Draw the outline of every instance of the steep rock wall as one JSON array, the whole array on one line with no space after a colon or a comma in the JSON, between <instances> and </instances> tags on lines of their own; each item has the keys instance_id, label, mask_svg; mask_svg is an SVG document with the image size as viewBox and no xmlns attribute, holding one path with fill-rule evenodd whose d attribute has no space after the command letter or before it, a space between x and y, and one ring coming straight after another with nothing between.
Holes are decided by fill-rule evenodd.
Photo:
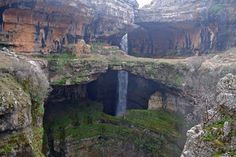
<instances>
[{"instance_id":1,"label":"steep rock wall","mask_svg":"<svg viewBox=\"0 0 236 157\"><path fill-rule=\"evenodd\" d=\"M24 0L22 1L12 0L10 1L6 1L0 2L0 40L2 45L13 47L18 52L44 52L46 53L51 51L56 52L62 51L65 46L76 45L79 40L84 39L88 41L98 38L106 37L118 33L122 30L124 30L129 26L131 26L134 20L134 12L138 2L130 0L104 1L99 0L95 1L83 0L70 1L60 0L59 1L53 0L48 0L44 1L38 0Z\"/></svg>"},{"instance_id":2,"label":"steep rock wall","mask_svg":"<svg viewBox=\"0 0 236 157\"><path fill-rule=\"evenodd\" d=\"M213 51L222 51L232 47L236 46L235 37L235 24L236 18L235 11L236 5L235 1L222 1L218 0L216 1L194 0L190 1L184 0L175 0L159 1L153 0L151 4L139 10L136 17L135 22L136 23L142 26L129 34L129 40L130 54L134 55L158 57L167 56L200 55L198 54L207 53Z\"/></svg>"},{"instance_id":3,"label":"steep rock wall","mask_svg":"<svg viewBox=\"0 0 236 157\"><path fill-rule=\"evenodd\" d=\"M40 69L35 62L21 58L17 57L13 54L8 54L0 50L0 116L0 156L6 157L23 156L43 156L42 151L42 147L43 129L42 125L43 111L43 101L46 96L49 85L47 79L44 74Z\"/></svg>"},{"instance_id":4,"label":"steep rock wall","mask_svg":"<svg viewBox=\"0 0 236 157\"><path fill-rule=\"evenodd\" d=\"M181 157L209 157L216 156L223 157L227 156L228 157L232 157L236 155L236 134L235 136L236 128L236 118L235 114L236 110L236 78L233 74L229 74L222 78L217 85L217 92L216 97L217 105L210 110L206 112L206 118L204 122L194 127L187 132L188 137L187 141Z\"/></svg>"}]
</instances>

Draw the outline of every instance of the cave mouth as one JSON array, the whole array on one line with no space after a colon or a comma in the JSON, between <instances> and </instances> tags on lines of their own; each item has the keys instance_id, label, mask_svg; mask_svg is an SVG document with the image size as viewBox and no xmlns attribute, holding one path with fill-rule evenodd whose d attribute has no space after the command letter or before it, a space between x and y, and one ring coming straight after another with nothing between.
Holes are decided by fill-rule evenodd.
<instances>
[{"instance_id":1,"label":"cave mouth","mask_svg":"<svg viewBox=\"0 0 236 157\"><path fill-rule=\"evenodd\" d=\"M162 93L168 92L173 92L174 90L156 82L128 73L127 103L127 111L125 115L116 117L116 112L118 95L118 71L108 71L96 80L87 84L66 86L54 86L45 104L44 127L44 153L50 156L62 156L71 155L70 153L81 156L91 156L91 151L99 154L104 153L108 156L111 151L120 156L137 156L141 154L144 156L151 156L155 153L161 154L163 150L168 150L168 156L173 157L181 153L185 139L182 133L183 116L179 114L162 110L154 111L148 110L149 100L152 94L158 91ZM116 152L118 147L124 154L120 155L121 152ZM177 139L176 134L181 135ZM174 140L171 139L173 135ZM90 143L88 146L88 140Z\"/></svg>"},{"instance_id":2,"label":"cave mouth","mask_svg":"<svg viewBox=\"0 0 236 157\"><path fill-rule=\"evenodd\" d=\"M87 84L79 85L57 86L53 86L53 89L50 94L46 103L45 107L51 104L60 103L66 103L66 104L70 103L74 104L78 102L87 101L92 101L97 102L103 104L103 112L107 114L115 116L116 115L116 111L119 94L119 71L110 70L103 74L96 80ZM134 74L128 73L127 80L128 85L127 86L126 103L127 110L132 109L148 109L148 105L151 95L157 91L163 94L164 98L164 93L168 93L177 94L178 90L167 87L161 83L157 83L151 80L145 79Z\"/></svg>"}]
</instances>

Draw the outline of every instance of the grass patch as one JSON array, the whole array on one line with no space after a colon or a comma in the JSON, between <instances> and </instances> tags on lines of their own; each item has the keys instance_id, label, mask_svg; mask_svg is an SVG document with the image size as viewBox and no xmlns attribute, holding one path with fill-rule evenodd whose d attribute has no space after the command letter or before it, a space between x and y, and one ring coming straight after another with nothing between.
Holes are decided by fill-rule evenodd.
<instances>
[{"instance_id":1,"label":"grass patch","mask_svg":"<svg viewBox=\"0 0 236 157\"><path fill-rule=\"evenodd\" d=\"M155 154L168 154L169 149L165 144L170 144L176 139L180 137L178 127L182 126L182 117L166 111L132 110L128 111L124 116L120 117L116 117L105 114L102 111L103 108L101 104L96 103L92 102L85 102L78 105L71 105L75 107L70 108L69 112L65 111L66 114L63 116L59 116L55 118L50 122L49 122L47 127L51 128L53 134L53 138L62 141L70 137L79 141L83 141L85 139L106 139L105 143L112 140L119 141L123 143L129 143L135 147L136 151L143 151L151 156ZM180 151L177 145L173 144L173 149L174 147L178 154ZM171 138L171 141L167 140ZM76 106L78 107L76 110Z\"/></svg>"},{"instance_id":2,"label":"grass patch","mask_svg":"<svg viewBox=\"0 0 236 157\"><path fill-rule=\"evenodd\" d=\"M60 70L64 68L67 64L71 62L71 60L72 60L76 59L76 55L68 52L64 52L66 53L58 54L50 54L42 57L45 58L49 61L49 64L53 67L50 67L55 69L53 70Z\"/></svg>"},{"instance_id":3,"label":"grass patch","mask_svg":"<svg viewBox=\"0 0 236 157\"><path fill-rule=\"evenodd\" d=\"M131 110L124 116L124 120L125 120L134 125L136 125L143 128L147 128L155 132L161 133L161 134L169 136L179 137L178 128L180 126L182 126L183 118L184 117L182 117L170 112L162 110L158 111L142 110Z\"/></svg>"}]
</instances>

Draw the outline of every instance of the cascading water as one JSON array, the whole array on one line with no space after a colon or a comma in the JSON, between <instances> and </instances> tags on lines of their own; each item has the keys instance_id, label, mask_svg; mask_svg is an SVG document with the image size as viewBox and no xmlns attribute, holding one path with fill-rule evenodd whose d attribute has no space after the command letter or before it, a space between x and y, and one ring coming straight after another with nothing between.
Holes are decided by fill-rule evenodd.
<instances>
[{"instance_id":1,"label":"cascading water","mask_svg":"<svg viewBox=\"0 0 236 157\"><path fill-rule=\"evenodd\" d=\"M127 53L128 53L128 34L126 34L122 37L120 45L121 46L121 50L122 50Z\"/></svg>"},{"instance_id":2,"label":"cascading water","mask_svg":"<svg viewBox=\"0 0 236 157\"><path fill-rule=\"evenodd\" d=\"M118 99L116 111L116 115L119 116L123 115L126 111L127 105L127 97L128 81L128 72L124 71L119 71L118 74ZM127 53L128 53L128 34L125 34L122 38L120 45L122 50Z\"/></svg>"}]
</instances>

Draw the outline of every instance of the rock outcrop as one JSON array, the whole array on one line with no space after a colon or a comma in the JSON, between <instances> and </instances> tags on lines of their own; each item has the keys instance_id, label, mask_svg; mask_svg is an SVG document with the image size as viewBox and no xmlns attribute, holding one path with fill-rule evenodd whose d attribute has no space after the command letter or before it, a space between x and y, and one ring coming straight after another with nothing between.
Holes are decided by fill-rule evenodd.
<instances>
[{"instance_id":1,"label":"rock outcrop","mask_svg":"<svg viewBox=\"0 0 236 157\"><path fill-rule=\"evenodd\" d=\"M7 52L0 51L0 117L1 115L0 122L0 156L6 156L10 157L19 156L43 156L42 151L42 143L43 129L42 125L43 111L43 101L46 96L49 85L46 77L38 66L35 62L18 57L14 54L10 54Z\"/></svg>"},{"instance_id":2,"label":"rock outcrop","mask_svg":"<svg viewBox=\"0 0 236 157\"><path fill-rule=\"evenodd\" d=\"M236 109L236 78L233 74L229 74L220 80L217 86L217 94L216 98L217 103L215 107L207 112L205 121L201 124L194 127L187 132L188 139L187 141L181 157L210 157L214 156L227 157L232 157L236 155L236 134L235 136L236 130L236 115L235 117Z\"/></svg>"},{"instance_id":3,"label":"rock outcrop","mask_svg":"<svg viewBox=\"0 0 236 157\"><path fill-rule=\"evenodd\" d=\"M65 0L48 0L44 1L38 0L23 0L21 1L15 0L9 1L0 1L0 44L14 48L15 51L20 52L41 52L45 53L52 52L59 52L63 51L65 47L73 45L76 46L77 42L83 39L87 41L100 38L105 38L123 32L132 25L134 20L134 12L138 5L135 0L119 0L113 1L109 0L105 1L101 0L94 1L84 0L69 1Z\"/></svg>"},{"instance_id":4,"label":"rock outcrop","mask_svg":"<svg viewBox=\"0 0 236 157\"><path fill-rule=\"evenodd\" d=\"M236 3L232 0L227 1L213 0L205 1L207 0L153 0L151 4L139 10L134 22L142 26L129 34L129 40L130 54L134 55L155 57L170 56L182 56L199 55L203 53L218 51L222 51L235 46L236 45L235 38L235 25L236 17L235 13Z\"/></svg>"},{"instance_id":5,"label":"rock outcrop","mask_svg":"<svg viewBox=\"0 0 236 157\"><path fill-rule=\"evenodd\" d=\"M65 60L63 63L60 58L55 57L49 61L50 80L52 84L59 85L87 84L97 79L101 74L105 73L109 70L124 70L130 73L155 82L170 90L165 93L163 93L161 99L166 100L167 100L167 108L172 108L175 106L174 110L183 113L186 117L187 121L196 123L199 122L202 117L203 110L207 107L214 106L215 102L216 87L218 80L228 73L236 74L236 59L235 48L221 54L211 56L191 57L184 59L152 59L138 58L125 55L118 48L105 45L93 45L91 49L97 51L80 57L79 59L73 58L70 60ZM170 96L166 99L165 95ZM165 101L163 106L165 106Z\"/></svg>"}]
</instances>

